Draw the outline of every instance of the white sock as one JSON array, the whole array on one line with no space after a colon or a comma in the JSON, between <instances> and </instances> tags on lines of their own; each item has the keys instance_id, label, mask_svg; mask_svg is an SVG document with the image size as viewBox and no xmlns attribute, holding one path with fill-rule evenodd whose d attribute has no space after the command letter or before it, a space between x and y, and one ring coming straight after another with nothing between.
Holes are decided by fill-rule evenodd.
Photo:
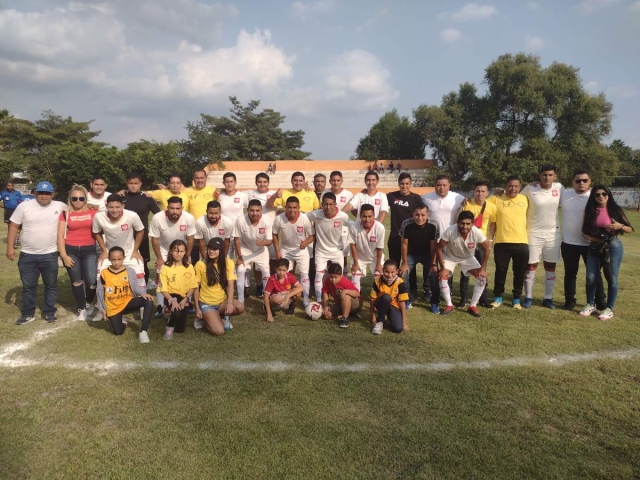
<instances>
[{"instance_id":1,"label":"white sock","mask_svg":"<svg viewBox=\"0 0 640 480\"><path fill-rule=\"evenodd\" d=\"M544 299L552 299L553 292L555 284L556 276L556 271L545 271L544 294Z\"/></svg>"},{"instance_id":2,"label":"white sock","mask_svg":"<svg viewBox=\"0 0 640 480\"><path fill-rule=\"evenodd\" d=\"M316 272L316 275L314 284L316 295L316 300L319 302L323 301L322 300L322 282L324 274L324 272Z\"/></svg>"},{"instance_id":3,"label":"white sock","mask_svg":"<svg viewBox=\"0 0 640 480\"><path fill-rule=\"evenodd\" d=\"M472 292L472 296L470 306L474 307L478 305L477 304L487 283L487 279L483 277L478 277L475 284Z\"/></svg>"},{"instance_id":4,"label":"white sock","mask_svg":"<svg viewBox=\"0 0 640 480\"><path fill-rule=\"evenodd\" d=\"M442 297L445 301L447 307L454 305L452 304L450 288L448 284L448 278L444 278L440 280L440 285L441 295Z\"/></svg>"},{"instance_id":5,"label":"white sock","mask_svg":"<svg viewBox=\"0 0 640 480\"><path fill-rule=\"evenodd\" d=\"M527 270L524 281L524 290L525 298L533 298L533 289L536 270Z\"/></svg>"},{"instance_id":6,"label":"white sock","mask_svg":"<svg viewBox=\"0 0 640 480\"><path fill-rule=\"evenodd\" d=\"M361 279L362 275L359 273L357 273L351 277L351 280L354 285L359 292L361 291Z\"/></svg>"},{"instance_id":7,"label":"white sock","mask_svg":"<svg viewBox=\"0 0 640 480\"><path fill-rule=\"evenodd\" d=\"M249 287L251 284L251 270L249 269L247 269L245 275L245 286Z\"/></svg>"},{"instance_id":8,"label":"white sock","mask_svg":"<svg viewBox=\"0 0 640 480\"><path fill-rule=\"evenodd\" d=\"M247 270L246 266L240 265L237 269L237 278L238 300L239 302L243 303L245 299L244 294L245 279L245 275Z\"/></svg>"},{"instance_id":9,"label":"white sock","mask_svg":"<svg viewBox=\"0 0 640 480\"><path fill-rule=\"evenodd\" d=\"M309 276L308 273L302 273L300 274L301 278L301 282L303 289L303 303L306 303L305 304L309 302L310 282Z\"/></svg>"}]
</instances>

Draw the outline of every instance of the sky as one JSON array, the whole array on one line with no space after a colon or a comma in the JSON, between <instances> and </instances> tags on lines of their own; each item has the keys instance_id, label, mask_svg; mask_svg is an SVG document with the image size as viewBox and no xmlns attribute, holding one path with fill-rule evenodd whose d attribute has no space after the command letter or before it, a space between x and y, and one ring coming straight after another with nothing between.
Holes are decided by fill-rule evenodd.
<instances>
[{"instance_id":1,"label":"sky","mask_svg":"<svg viewBox=\"0 0 640 480\"><path fill-rule=\"evenodd\" d=\"M501 54L525 52L539 55L543 67L559 61L579 68L582 82L590 93L604 92L614 107L613 133L605 142L618 138L635 148L640 148L640 0L586 0L461 2L456 1L384 0L237 1L221 4L204 0L0 0L0 106L18 117L36 121L47 108L78 121L95 120L91 127L102 132L98 139L120 147L141 139L161 141L186 138L186 122L199 120L201 113L220 116L229 114L229 96L236 96L243 104L260 99L260 108L272 108L287 116L283 128L306 131L304 150L311 151L313 159L348 159L354 152L359 140L384 113L394 108L407 117L421 104L439 105L443 96L467 81L482 87L484 69Z\"/></svg>"}]
</instances>

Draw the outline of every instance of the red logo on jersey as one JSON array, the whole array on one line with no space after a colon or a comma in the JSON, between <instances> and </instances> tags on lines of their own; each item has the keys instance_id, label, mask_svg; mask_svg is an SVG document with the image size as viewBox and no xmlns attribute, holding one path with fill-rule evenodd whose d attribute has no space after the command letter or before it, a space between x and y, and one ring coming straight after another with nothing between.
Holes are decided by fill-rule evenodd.
<instances>
[{"instance_id":1,"label":"red logo on jersey","mask_svg":"<svg viewBox=\"0 0 640 480\"><path fill-rule=\"evenodd\" d=\"M218 230L219 235L225 235L225 229L223 228L219 229Z\"/></svg>"},{"instance_id":2,"label":"red logo on jersey","mask_svg":"<svg viewBox=\"0 0 640 480\"><path fill-rule=\"evenodd\" d=\"M240 199L238 198L234 198L234 203L240 203Z\"/></svg>"},{"instance_id":3,"label":"red logo on jersey","mask_svg":"<svg viewBox=\"0 0 640 480\"><path fill-rule=\"evenodd\" d=\"M475 243L471 242L467 244L468 248L471 249L475 248Z\"/></svg>"},{"instance_id":4,"label":"red logo on jersey","mask_svg":"<svg viewBox=\"0 0 640 480\"><path fill-rule=\"evenodd\" d=\"M552 190L552 196L557 197L558 195L558 190Z\"/></svg>"},{"instance_id":5,"label":"red logo on jersey","mask_svg":"<svg viewBox=\"0 0 640 480\"><path fill-rule=\"evenodd\" d=\"M381 200L379 199L375 199L375 205L381 205Z\"/></svg>"},{"instance_id":6,"label":"red logo on jersey","mask_svg":"<svg viewBox=\"0 0 640 480\"><path fill-rule=\"evenodd\" d=\"M128 224L124 224L122 225L121 226L121 230L123 231L127 231L128 229Z\"/></svg>"},{"instance_id":7,"label":"red logo on jersey","mask_svg":"<svg viewBox=\"0 0 640 480\"><path fill-rule=\"evenodd\" d=\"M180 231L185 231L187 230L187 226L185 225L180 225Z\"/></svg>"},{"instance_id":8,"label":"red logo on jersey","mask_svg":"<svg viewBox=\"0 0 640 480\"><path fill-rule=\"evenodd\" d=\"M340 197L340 202L342 202L342 203L346 202L346 197Z\"/></svg>"},{"instance_id":9,"label":"red logo on jersey","mask_svg":"<svg viewBox=\"0 0 640 480\"><path fill-rule=\"evenodd\" d=\"M265 228L259 228L259 234L265 234Z\"/></svg>"},{"instance_id":10,"label":"red logo on jersey","mask_svg":"<svg viewBox=\"0 0 640 480\"><path fill-rule=\"evenodd\" d=\"M341 222L339 221L334 221L334 228L339 228L341 226Z\"/></svg>"},{"instance_id":11,"label":"red logo on jersey","mask_svg":"<svg viewBox=\"0 0 640 480\"><path fill-rule=\"evenodd\" d=\"M303 233L304 231L304 227L300 226L298 226L297 229L297 233Z\"/></svg>"},{"instance_id":12,"label":"red logo on jersey","mask_svg":"<svg viewBox=\"0 0 640 480\"><path fill-rule=\"evenodd\" d=\"M371 243L375 243L377 241L376 236L370 236L369 240Z\"/></svg>"}]
</instances>

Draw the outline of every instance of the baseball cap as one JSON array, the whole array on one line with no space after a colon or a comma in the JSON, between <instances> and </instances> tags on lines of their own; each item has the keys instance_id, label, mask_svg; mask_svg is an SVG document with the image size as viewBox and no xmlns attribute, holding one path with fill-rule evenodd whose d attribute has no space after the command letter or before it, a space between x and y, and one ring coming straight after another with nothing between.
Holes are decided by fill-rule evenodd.
<instances>
[{"instance_id":1,"label":"baseball cap","mask_svg":"<svg viewBox=\"0 0 640 480\"><path fill-rule=\"evenodd\" d=\"M214 249L218 249L222 250L224 247L224 240L218 237L214 237L209 240L208 245L207 243L208 248Z\"/></svg>"},{"instance_id":2,"label":"baseball cap","mask_svg":"<svg viewBox=\"0 0 640 480\"><path fill-rule=\"evenodd\" d=\"M35 188L35 192L42 192L53 193L55 190L52 184L46 181L42 181L37 184Z\"/></svg>"}]
</instances>

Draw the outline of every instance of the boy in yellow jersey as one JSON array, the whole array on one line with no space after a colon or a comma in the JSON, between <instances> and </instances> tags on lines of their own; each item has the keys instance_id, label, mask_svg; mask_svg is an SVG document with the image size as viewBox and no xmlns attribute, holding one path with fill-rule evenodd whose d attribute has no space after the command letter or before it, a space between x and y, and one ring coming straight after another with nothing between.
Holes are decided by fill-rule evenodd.
<instances>
[{"instance_id":1,"label":"boy in yellow jersey","mask_svg":"<svg viewBox=\"0 0 640 480\"><path fill-rule=\"evenodd\" d=\"M300 206L300 212L305 213L321 208L318 198L313 190L306 188L305 177L303 173L298 171L293 173L291 179L292 188L286 190L278 189L274 195L267 200L266 207L270 209L275 208L280 209L284 209L287 198L294 195L298 198Z\"/></svg>"},{"instance_id":2,"label":"boy in yellow jersey","mask_svg":"<svg viewBox=\"0 0 640 480\"><path fill-rule=\"evenodd\" d=\"M115 335L123 335L127 324L123 319L123 314L128 311L136 311L143 307L142 325L138 338L141 343L150 343L147 331L154 308L153 297L147 294L145 288L137 285L136 274L132 267L124 267L125 252L121 247L115 246L109 249L108 256L111 265L101 271L98 281L97 288L98 305L103 314L103 319L110 321Z\"/></svg>"}]
</instances>

